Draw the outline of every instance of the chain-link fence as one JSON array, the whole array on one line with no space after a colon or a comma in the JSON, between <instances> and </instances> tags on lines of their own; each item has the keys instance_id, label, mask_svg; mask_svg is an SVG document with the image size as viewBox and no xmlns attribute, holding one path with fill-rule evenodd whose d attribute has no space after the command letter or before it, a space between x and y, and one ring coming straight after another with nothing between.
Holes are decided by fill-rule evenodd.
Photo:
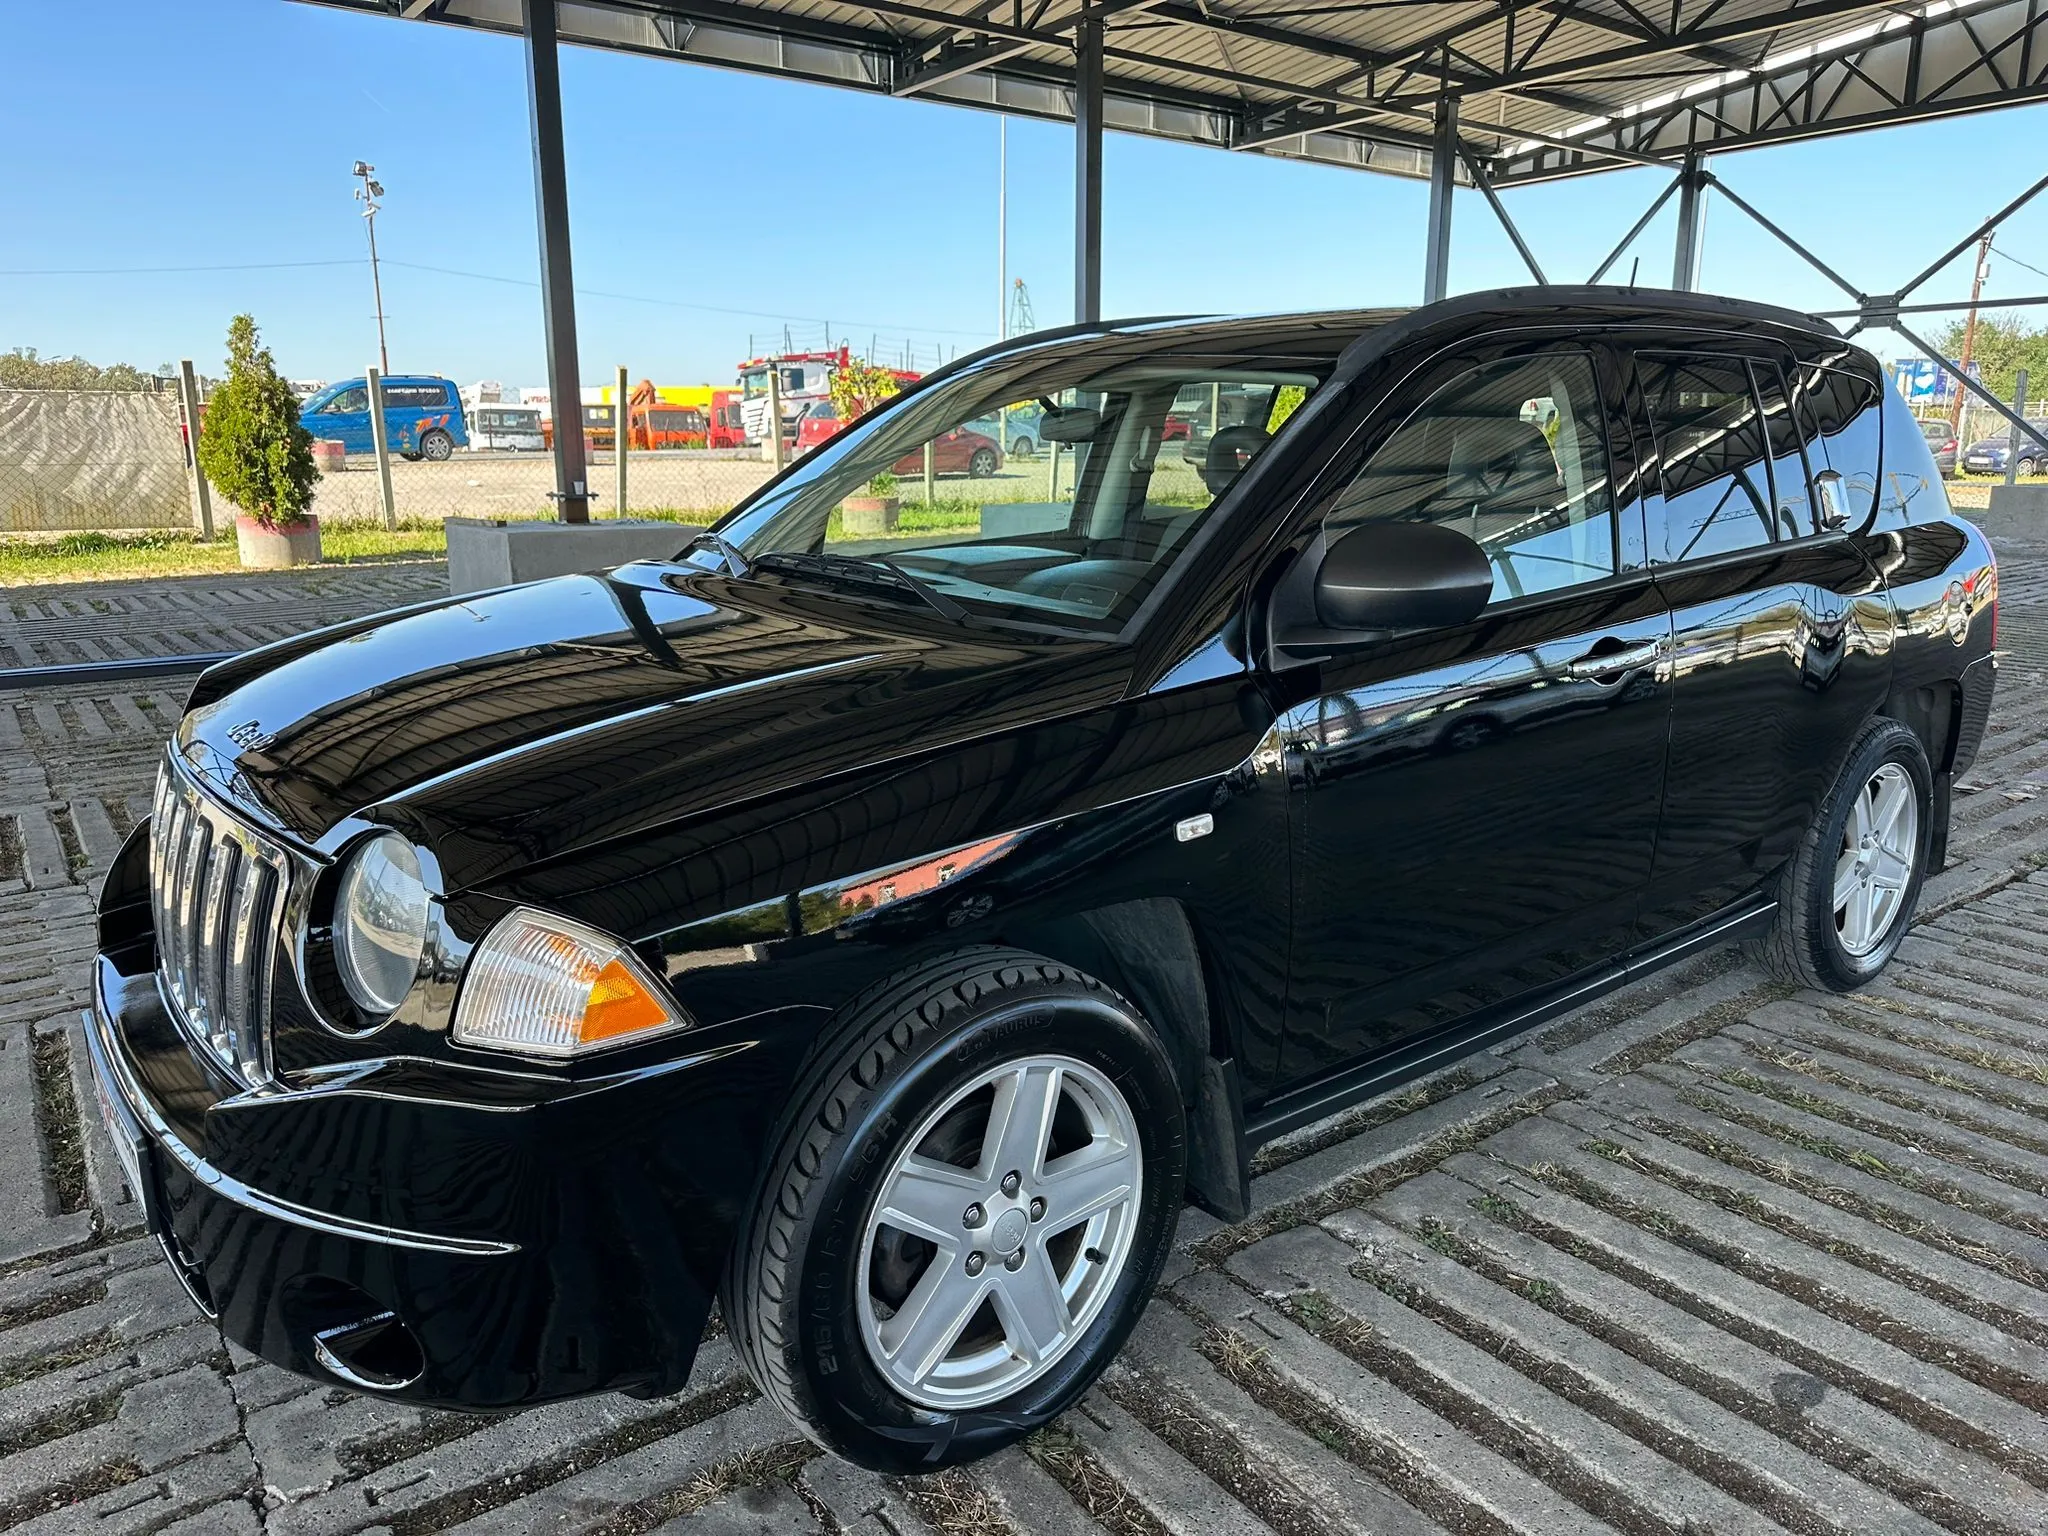
<instances>
[{"instance_id":1,"label":"chain-link fence","mask_svg":"<svg viewBox=\"0 0 2048 1536\"><path fill-rule=\"evenodd\" d=\"M0 533L48 534L194 527L197 515L182 412L175 390L135 393L0 389ZM349 453L338 441L316 449L322 472L311 509L324 520L439 521L452 517L511 518L553 516L554 467L551 453L482 446L452 447L443 459L395 448L386 455L389 490L376 453ZM701 521L735 506L774 473L755 450L666 450L628 452L625 514L678 516ZM595 516L619 515L617 460L605 451L592 454L588 482ZM215 493L212 500L216 529L227 533L236 510Z\"/></svg>"},{"instance_id":2,"label":"chain-link fence","mask_svg":"<svg viewBox=\"0 0 2048 1536\"><path fill-rule=\"evenodd\" d=\"M178 400L172 392L106 392L0 389L0 533L189 527L192 515Z\"/></svg>"},{"instance_id":3,"label":"chain-link fence","mask_svg":"<svg viewBox=\"0 0 2048 1536\"><path fill-rule=\"evenodd\" d=\"M553 516L555 477L552 453L457 449L443 462L390 455L391 512L396 519L505 518ZM701 520L731 508L767 480L774 470L754 451L680 449L628 453L625 515L677 514ZM347 455L322 474L312 509L323 518L382 519L385 513L383 483L375 455ZM593 516L618 515L617 466L611 452L592 453L587 475Z\"/></svg>"}]
</instances>

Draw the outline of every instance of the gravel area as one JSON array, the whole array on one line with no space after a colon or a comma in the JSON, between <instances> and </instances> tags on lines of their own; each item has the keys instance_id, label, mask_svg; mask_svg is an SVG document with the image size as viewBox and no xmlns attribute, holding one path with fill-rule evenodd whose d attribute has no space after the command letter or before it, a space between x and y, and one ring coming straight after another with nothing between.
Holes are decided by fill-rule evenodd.
<instances>
[{"instance_id":1,"label":"gravel area","mask_svg":"<svg viewBox=\"0 0 2048 1536\"><path fill-rule=\"evenodd\" d=\"M686 1393L653 1403L608 1396L488 1420L419 1411L305 1383L230 1348L195 1315L138 1225L92 1111L79 1030L93 882L145 804L158 743L179 709L178 686L0 692L0 1529L28 1533L673 1533L1340 1533L2043 1532L2048 1526L2048 878L2048 653L2048 550L2005 557L2004 672L1987 747L1958 795L1951 869L1930 882L1918 927L1883 980L1851 998L1776 985L1729 953L1710 954L1406 1090L1400 1110L1305 1132L1261 1158L1251 1219L1229 1228L1190 1209L1165 1284L1124 1356L1083 1404L1024 1448L938 1479L882 1480L819 1456L754 1394L714 1336ZM65 661L51 624L73 622L72 646L216 649L412 595L428 569L383 569L340 590L259 582L159 583L38 595L43 613L0 622L0 663Z\"/></svg>"}]
</instances>

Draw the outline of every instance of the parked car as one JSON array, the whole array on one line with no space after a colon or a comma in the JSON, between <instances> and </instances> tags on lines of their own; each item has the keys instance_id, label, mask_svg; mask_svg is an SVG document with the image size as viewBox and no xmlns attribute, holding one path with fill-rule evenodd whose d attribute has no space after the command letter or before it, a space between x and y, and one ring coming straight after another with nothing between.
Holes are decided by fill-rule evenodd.
<instances>
[{"instance_id":1,"label":"parked car","mask_svg":"<svg viewBox=\"0 0 2048 1536\"><path fill-rule=\"evenodd\" d=\"M1962 468L1970 473L2004 475L2015 451L2005 435L1973 441L1962 455ZM2048 459L2040 444L2029 438L2023 438L2017 449L2017 476L2022 479L2037 474L2039 464Z\"/></svg>"},{"instance_id":2,"label":"parked car","mask_svg":"<svg viewBox=\"0 0 2048 1536\"><path fill-rule=\"evenodd\" d=\"M994 429L993 415L983 421L960 425L932 439L934 473L987 478L999 472L1003 462L1003 453L998 441L980 428ZM798 421L794 447L795 453L802 455L834 439L844 425L835 407L828 400L811 404ZM921 476L924 471L924 444L920 444L889 469L899 477Z\"/></svg>"},{"instance_id":3,"label":"parked car","mask_svg":"<svg viewBox=\"0 0 2048 1536\"><path fill-rule=\"evenodd\" d=\"M470 439L468 446L475 451L505 451L540 452L546 447L541 412L538 406L500 403L482 403L473 408L469 417Z\"/></svg>"},{"instance_id":4,"label":"parked car","mask_svg":"<svg viewBox=\"0 0 2048 1536\"><path fill-rule=\"evenodd\" d=\"M1167 1257L1185 1196L1229 1222L1248 1215L1253 1149L1682 958L1739 939L1783 978L1844 992L1887 964L1948 844L1950 788L1978 753L1994 688L1997 568L1983 536L1952 514L1924 435L1869 353L1806 316L1707 296L1554 287L1465 296L1419 309L1104 326L1000 345L951 365L850 427L672 557L428 604L273 643L204 672L101 895L89 1049L107 1120L149 1232L230 1341L315 1380L414 1404L493 1410L602 1390L665 1395L686 1383L714 1298L747 1375L817 1441L869 1467L927 1471L1004 1447L1074 1404L1129 1335ZM838 503L931 437L1020 395L1052 401L1041 426L1077 460L1070 515L1045 533L928 532L874 553L839 539ZM1186 388L1260 397L1206 443L1198 494L1151 499L1159 426ZM1269 436L1284 389L1307 396Z\"/></svg>"},{"instance_id":5,"label":"parked car","mask_svg":"<svg viewBox=\"0 0 2048 1536\"><path fill-rule=\"evenodd\" d=\"M1946 418L1922 418L1920 426L1935 460L1941 478L1951 478L1956 474L1958 466L1959 440L1952 424Z\"/></svg>"},{"instance_id":6,"label":"parked car","mask_svg":"<svg viewBox=\"0 0 2048 1536\"><path fill-rule=\"evenodd\" d=\"M446 461L454 450L469 445L468 425L459 391L451 380L434 376L394 375L381 380L388 450L408 460ZM342 441L348 454L374 453L367 380L359 378L330 385L311 396L301 408L301 422L315 437Z\"/></svg>"}]
</instances>

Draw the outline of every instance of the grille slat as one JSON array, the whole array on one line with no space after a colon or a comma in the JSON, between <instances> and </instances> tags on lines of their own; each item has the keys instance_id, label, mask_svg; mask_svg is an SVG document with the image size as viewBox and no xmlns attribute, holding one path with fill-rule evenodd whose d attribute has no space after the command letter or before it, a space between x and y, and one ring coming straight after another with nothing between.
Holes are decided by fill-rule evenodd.
<instances>
[{"instance_id":1,"label":"grille slat","mask_svg":"<svg viewBox=\"0 0 2048 1536\"><path fill-rule=\"evenodd\" d=\"M160 773L153 809L151 866L162 990L185 1031L237 1080L252 1087L268 1079L267 1024L269 954L279 932L290 861L286 853L203 795L175 760L168 758Z\"/></svg>"}]
</instances>

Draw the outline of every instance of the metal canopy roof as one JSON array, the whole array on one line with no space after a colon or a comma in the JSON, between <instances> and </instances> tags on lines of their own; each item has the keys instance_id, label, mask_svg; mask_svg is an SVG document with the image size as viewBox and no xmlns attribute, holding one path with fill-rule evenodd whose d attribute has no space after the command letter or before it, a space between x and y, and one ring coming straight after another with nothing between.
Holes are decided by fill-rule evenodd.
<instances>
[{"instance_id":1,"label":"metal canopy roof","mask_svg":"<svg viewBox=\"0 0 2048 1536\"><path fill-rule=\"evenodd\" d=\"M1431 174L1431 128L1440 99L1457 99L1461 145L1497 184L1528 182L1726 150L2048 98L2048 0L1945 0L1916 4L1847 0L1237 0L1105 0L1106 126L1188 142L1416 177ZM1063 121L1073 116L1077 0L561 0L558 20L563 41ZM518 34L521 0L309 0L336 8Z\"/></svg>"}]
</instances>

